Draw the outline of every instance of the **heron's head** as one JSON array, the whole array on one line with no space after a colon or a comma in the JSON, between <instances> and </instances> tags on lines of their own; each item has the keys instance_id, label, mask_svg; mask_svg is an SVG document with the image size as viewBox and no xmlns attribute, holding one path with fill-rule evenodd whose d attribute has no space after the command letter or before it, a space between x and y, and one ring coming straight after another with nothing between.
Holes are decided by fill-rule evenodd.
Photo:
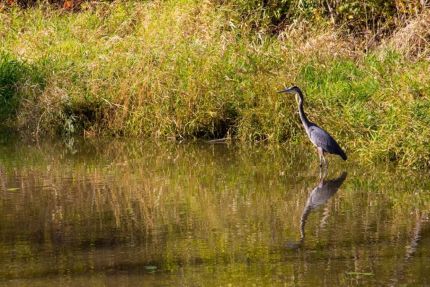
<instances>
[{"instance_id":1,"label":"heron's head","mask_svg":"<svg viewBox=\"0 0 430 287\"><path fill-rule=\"evenodd\" d=\"M295 98L298 103L299 103L302 93L299 87L298 87L294 85L294 86L284 88L283 90L277 92L280 93L286 93L295 95Z\"/></svg>"},{"instance_id":2,"label":"heron's head","mask_svg":"<svg viewBox=\"0 0 430 287\"><path fill-rule=\"evenodd\" d=\"M287 87L280 91L278 91L278 93L282 93L295 94L299 94L301 91L299 87L295 86L290 86L292 87Z\"/></svg>"}]
</instances>

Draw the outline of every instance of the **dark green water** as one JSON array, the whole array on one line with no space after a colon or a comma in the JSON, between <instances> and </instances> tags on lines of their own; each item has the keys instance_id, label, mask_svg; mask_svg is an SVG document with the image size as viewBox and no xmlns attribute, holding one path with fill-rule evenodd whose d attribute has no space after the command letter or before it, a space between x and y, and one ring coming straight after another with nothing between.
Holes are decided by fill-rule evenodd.
<instances>
[{"instance_id":1,"label":"dark green water","mask_svg":"<svg viewBox=\"0 0 430 287\"><path fill-rule=\"evenodd\" d=\"M386 165L359 165L353 159L345 163L331 157L328 177L320 182L316 155L306 156L308 145L301 153L287 147L274 150L264 147L244 147L222 144L165 144L101 141L81 143L22 144L14 142L0 144L0 286L369 286L430 286L430 173L396 169Z\"/></svg>"}]
</instances>

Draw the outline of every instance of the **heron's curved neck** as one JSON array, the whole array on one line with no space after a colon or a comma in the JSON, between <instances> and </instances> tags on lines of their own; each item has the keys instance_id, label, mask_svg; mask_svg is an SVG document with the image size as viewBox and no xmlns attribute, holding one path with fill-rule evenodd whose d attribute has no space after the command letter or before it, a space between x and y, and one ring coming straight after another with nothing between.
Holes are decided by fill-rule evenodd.
<instances>
[{"instance_id":1,"label":"heron's curved neck","mask_svg":"<svg viewBox=\"0 0 430 287\"><path fill-rule=\"evenodd\" d=\"M307 132L310 124L310 121L308 120L303 108L303 95L301 91L298 91L299 101L298 106L300 118L304 127L306 127L305 128Z\"/></svg>"}]
</instances>

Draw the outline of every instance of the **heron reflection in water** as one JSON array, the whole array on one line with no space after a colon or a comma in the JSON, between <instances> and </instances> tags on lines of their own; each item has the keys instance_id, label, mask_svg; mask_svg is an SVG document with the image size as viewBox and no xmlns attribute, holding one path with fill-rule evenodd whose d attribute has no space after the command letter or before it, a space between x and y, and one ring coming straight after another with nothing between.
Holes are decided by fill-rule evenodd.
<instances>
[{"instance_id":1,"label":"heron reflection in water","mask_svg":"<svg viewBox=\"0 0 430 287\"><path fill-rule=\"evenodd\" d=\"M308 197L307 201L302 213L300 223L300 240L297 242L288 244L288 247L292 249L298 248L303 243L305 236L305 227L309 214L316 208L320 206L325 204L332 196L334 196L347 177L347 173L343 172L339 177L331 180L326 180L322 178L317 186L313 189ZM328 211L326 210L320 224L325 225L328 215Z\"/></svg>"}]
</instances>

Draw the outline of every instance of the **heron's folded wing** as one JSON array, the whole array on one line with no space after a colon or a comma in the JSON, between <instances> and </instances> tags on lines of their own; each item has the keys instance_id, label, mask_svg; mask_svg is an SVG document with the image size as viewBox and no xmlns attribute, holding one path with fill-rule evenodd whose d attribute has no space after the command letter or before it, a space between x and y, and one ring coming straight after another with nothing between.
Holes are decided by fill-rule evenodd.
<instances>
[{"instance_id":1,"label":"heron's folded wing","mask_svg":"<svg viewBox=\"0 0 430 287\"><path fill-rule=\"evenodd\" d=\"M341 155L345 153L343 151L340 147L330 134L321 128L317 126L313 126L309 128L310 136L310 137L314 144L315 144L319 147L320 147L327 152Z\"/></svg>"}]
</instances>

